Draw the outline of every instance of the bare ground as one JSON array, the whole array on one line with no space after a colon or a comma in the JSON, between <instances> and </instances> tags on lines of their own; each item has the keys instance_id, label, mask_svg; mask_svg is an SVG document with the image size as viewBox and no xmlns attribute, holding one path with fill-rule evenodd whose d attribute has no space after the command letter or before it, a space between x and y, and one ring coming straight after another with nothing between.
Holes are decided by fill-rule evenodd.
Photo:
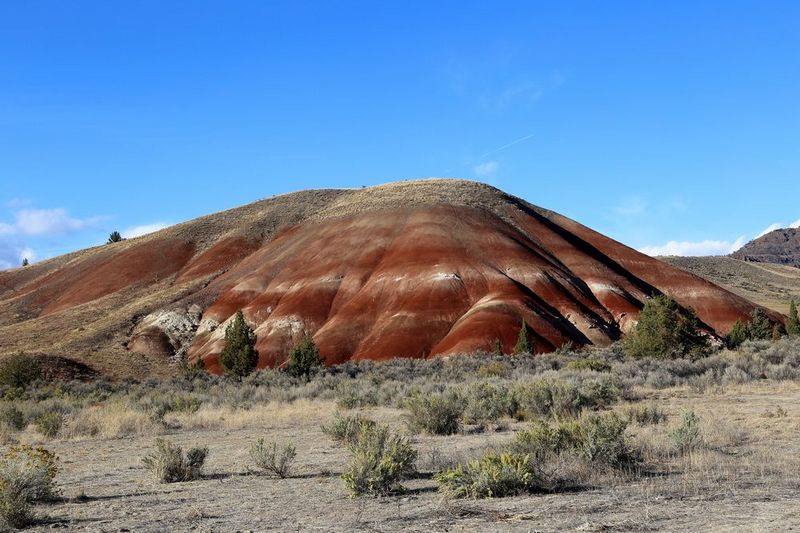
<instances>
[{"instance_id":1,"label":"bare ground","mask_svg":"<svg viewBox=\"0 0 800 533\"><path fill-rule=\"evenodd\" d=\"M662 403L670 417L668 424L632 429L635 439L647 445L646 459L663 458L645 477L609 479L600 486L575 492L482 500L446 500L438 494L430 474L439 457L461 459L508 441L523 424L513 424L510 431L445 437L415 436L414 440L420 451L420 477L406 483L406 493L384 498L349 498L339 477L349 459L347 451L324 436L319 428L335 410L332 403L300 401L292 404L272 404L248 415L221 418L201 415L171 421L186 428L172 431L167 437L184 446L208 445L210 452L203 480L172 484L158 484L142 466L141 459L153 446L153 436L108 440L53 441L46 444L62 458L63 471L58 477L64 501L36 508L43 520L32 530L60 529L98 531L631 531L791 531L800 525L800 383L766 381L700 393L683 388L641 393ZM278 440L292 439L298 450L296 469L292 478L279 480L251 471L247 448L261 436ZM688 457L658 451L667 446L667 432L684 408L693 408L701 417L707 446ZM381 408L369 410L369 416L402 428L401 411Z\"/></svg>"}]
</instances>

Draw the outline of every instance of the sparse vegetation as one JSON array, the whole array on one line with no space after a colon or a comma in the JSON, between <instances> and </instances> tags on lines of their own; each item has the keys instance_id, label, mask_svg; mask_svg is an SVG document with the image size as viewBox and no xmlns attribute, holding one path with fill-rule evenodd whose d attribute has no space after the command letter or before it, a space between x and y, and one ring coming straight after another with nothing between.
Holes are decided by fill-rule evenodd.
<instances>
[{"instance_id":1,"label":"sparse vegetation","mask_svg":"<svg viewBox=\"0 0 800 533\"><path fill-rule=\"evenodd\" d=\"M694 411L686 410L681 415L681 419L678 425L670 432L669 436L678 448L684 453L689 453L698 448L702 443L701 426L699 418Z\"/></svg>"},{"instance_id":2,"label":"sparse vegetation","mask_svg":"<svg viewBox=\"0 0 800 533\"><path fill-rule=\"evenodd\" d=\"M218 359L226 374L240 378L249 374L255 369L258 361L258 353L255 348L256 336L250 326L246 323L242 311L237 311L233 321L226 327L224 347Z\"/></svg>"},{"instance_id":3,"label":"sparse vegetation","mask_svg":"<svg viewBox=\"0 0 800 533\"><path fill-rule=\"evenodd\" d=\"M351 460L342 476L346 487L352 496L371 495L386 495L400 488L399 483L414 474L418 452L409 442L407 438L392 433L386 425L369 426L362 425L359 437L356 442L350 445Z\"/></svg>"},{"instance_id":4,"label":"sparse vegetation","mask_svg":"<svg viewBox=\"0 0 800 533\"><path fill-rule=\"evenodd\" d=\"M289 476L296 457L296 447L290 442L285 443L280 445L276 442L267 442L262 438L255 442L251 447L249 452L252 460L256 467L279 478L283 479Z\"/></svg>"},{"instance_id":5,"label":"sparse vegetation","mask_svg":"<svg viewBox=\"0 0 800 533\"><path fill-rule=\"evenodd\" d=\"M49 412L41 415L35 420L35 424L37 431L46 437L53 438L57 436L64 422L64 418L62 414L58 412Z\"/></svg>"},{"instance_id":6,"label":"sparse vegetation","mask_svg":"<svg viewBox=\"0 0 800 533\"><path fill-rule=\"evenodd\" d=\"M151 471L157 480L163 483L185 482L201 478L202 469L208 452L208 448L192 448L184 455L182 448L165 439L160 438L155 440L156 450L142 459L143 463L147 469Z\"/></svg>"}]
</instances>

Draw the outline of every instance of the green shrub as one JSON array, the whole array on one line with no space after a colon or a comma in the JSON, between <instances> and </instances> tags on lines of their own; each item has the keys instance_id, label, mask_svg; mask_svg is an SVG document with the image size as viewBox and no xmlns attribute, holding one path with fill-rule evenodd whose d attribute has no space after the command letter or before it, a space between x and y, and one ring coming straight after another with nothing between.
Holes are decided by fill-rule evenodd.
<instances>
[{"instance_id":1,"label":"green shrub","mask_svg":"<svg viewBox=\"0 0 800 533\"><path fill-rule=\"evenodd\" d=\"M440 394L415 394L406 399L404 406L407 411L406 420L409 429L414 432L423 432L433 435L450 435L458 432L460 428L461 418L464 411L464 403L459 393L452 389Z\"/></svg>"},{"instance_id":2,"label":"green shrub","mask_svg":"<svg viewBox=\"0 0 800 533\"><path fill-rule=\"evenodd\" d=\"M375 391L372 389L365 390L365 385L356 381L351 380L340 383L336 388L335 392L336 406L341 409L353 409L357 408L377 405L378 401Z\"/></svg>"},{"instance_id":3,"label":"green shrub","mask_svg":"<svg viewBox=\"0 0 800 533\"><path fill-rule=\"evenodd\" d=\"M530 420L540 417L575 417L579 415L583 407L583 401L576 383L554 378L540 378L519 386L516 392L519 408L519 413L523 419Z\"/></svg>"},{"instance_id":4,"label":"green shrub","mask_svg":"<svg viewBox=\"0 0 800 533\"><path fill-rule=\"evenodd\" d=\"M265 443L264 439L262 438L250 447L250 455L256 467L257 467L282 479L288 477L292 468L296 455L296 449L291 442L286 443L279 447L276 442Z\"/></svg>"},{"instance_id":5,"label":"green shrub","mask_svg":"<svg viewBox=\"0 0 800 533\"><path fill-rule=\"evenodd\" d=\"M702 438L700 426L700 419L694 411L688 410L682 412L681 419L677 426L670 432L669 436L679 449L684 453L688 453L699 447L702 443Z\"/></svg>"},{"instance_id":6,"label":"green shrub","mask_svg":"<svg viewBox=\"0 0 800 533\"><path fill-rule=\"evenodd\" d=\"M531 329L523 319L513 353L516 355L525 354L532 354L534 349L534 345L531 339Z\"/></svg>"},{"instance_id":7,"label":"green shrub","mask_svg":"<svg viewBox=\"0 0 800 533\"><path fill-rule=\"evenodd\" d=\"M637 323L626 336L623 342L625 353L629 356L635 358L649 357L663 359L670 359L686 357L699 357L707 352L709 344L707 336L701 332L699 319L691 308L683 309L672 299L664 295L660 295L648 300L639 315Z\"/></svg>"},{"instance_id":8,"label":"green shrub","mask_svg":"<svg viewBox=\"0 0 800 533\"><path fill-rule=\"evenodd\" d=\"M36 418L34 423L37 431L46 437L53 438L57 436L64 422L64 417L61 413L50 411L52 412L45 413Z\"/></svg>"},{"instance_id":9,"label":"green shrub","mask_svg":"<svg viewBox=\"0 0 800 533\"><path fill-rule=\"evenodd\" d=\"M746 326L742 322L741 320L737 319L728 335L726 336L725 341L728 348L733 349L737 348L747 340L748 340L749 334Z\"/></svg>"},{"instance_id":10,"label":"green shrub","mask_svg":"<svg viewBox=\"0 0 800 533\"><path fill-rule=\"evenodd\" d=\"M463 401L465 406L463 414L464 421L469 424L480 424L493 423L504 417L510 417L515 415L517 411L517 403L513 393L505 384L499 384L483 382L479 382L470 386L467 390Z\"/></svg>"},{"instance_id":11,"label":"green shrub","mask_svg":"<svg viewBox=\"0 0 800 533\"><path fill-rule=\"evenodd\" d=\"M6 358L0 362L0 386L17 389L24 389L42 376L42 371L38 362L32 357L22 354L16 354Z\"/></svg>"},{"instance_id":12,"label":"green shrub","mask_svg":"<svg viewBox=\"0 0 800 533\"><path fill-rule=\"evenodd\" d=\"M486 498L511 496L538 491L542 490L542 482L531 461L529 456L517 454L489 452L479 459L472 460L464 465L460 465L440 471L433 477L439 485L439 491L448 497L461 498Z\"/></svg>"},{"instance_id":13,"label":"green shrub","mask_svg":"<svg viewBox=\"0 0 800 533\"><path fill-rule=\"evenodd\" d=\"M159 481L163 483L183 482L195 480L201 477L202 468L208 452L208 448L192 448L184 455L182 448L165 439L159 439L155 441L157 449L142 460L146 468L150 470Z\"/></svg>"},{"instance_id":14,"label":"green shrub","mask_svg":"<svg viewBox=\"0 0 800 533\"><path fill-rule=\"evenodd\" d=\"M9 449L0 459L0 484L7 498L11 500L23 499L28 502L52 500L58 493L55 483L55 478L59 471L59 461L56 455L44 448L22 445Z\"/></svg>"},{"instance_id":15,"label":"green shrub","mask_svg":"<svg viewBox=\"0 0 800 533\"><path fill-rule=\"evenodd\" d=\"M588 357L570 361L566 366L567 369L581 371L610 372L611 368L611 364L607 362L596 358Z\"/></svg>"},{"instance_id":16,"label":"green shrub","mask_svg":"<svg viewBox=\"0 0 800 533\"><path fill-rule=\"evenodd\" d=\"M476 371L479 378L506 377L508 374L508 367L503 363L499 361L495 361L484 364Z\"/></svg>"},{"instance_id":17,"label":"green shrub","mask_svg":"<svg viewBox=\"0 0 800 533\"><path fill-rule=\"evenodd\" d=\"M748 339L753 340L766 340L771 338L772 334L772 325L763 310L759 308L754 308L751 314L751 318L747 326L748 335Z\"/></svg>"},{"instance_id":18,"label":"green shrub","mask_svg":"<svg viewBox=\"0 0 800 533\"><path fill-rule=\"evenodd\" d=\"M623 410L624 417L631 423L635 423L641 426L652 425L656 425L665 421L667 417L662 408L652 402L648 404L638 405L632 405L626 406Z\"/></svg>"},{"instance_id":19,"label":"green shrub","mask_svg":"<svg viewBox=\"0 0 800 533\"><path fill-rule=\"evenodd\" d=\"M116 243L125 240L119 232L115 230L115 231L111 232L108 238L107 243L108 244Z\"/></svg>"},{"instance_id":20,"label":"green shrub","mask_svg":"<svg viewBox=\"0 0 800 533\"><path fill-rule=\"evenodd\" d=\"M2 402L0 405L0 426L4 426L12 430L18 431L23 429L25 425L25 418L23 413L14 402Z\"/></svg>"},{"instance_id":21,"label":"green shrub","mask_svg":"<svg viewBox=\"0 0 800 533\"><path fill-rule=\"evenodd\" d=\"M314 369L322 366L323 362L319 351L310 334L306 333L301 341L291 350L289 370L294 375L308 377Z\"/></svg>"},{"instance_id":22,"label":"green shrub","mask_svg":"<svg viewBox=\"0 0 800 533\"><path fill-rule=\"evenodd\" d=\"M387 425L374 426L362 425L359 437L350 447L352 457L342 477L346 487L352 496L367 495L386 495L399 488L399 482L415 474L415 463L418 453L405 437L391 433Z\"/></svg>"},{"instance_id":23,"label":"green shrub","mask_svg":"<svg viewBox=\"0 0 800 533\"><path fill-rule=\"evenodd\" d=\"M639 461L638 455L629 443L626 436L627 422L615 413L611 412L598 415L592 415L576 421L560 421L553 423L538 421L529 428L517 434L510 448L515 453L529 455L539 462L562 455L568 455L584 459L597 465L615 468L623 468Z\"/></svg>"},{"instance_id":24,"label":"green shrub","mask_svg":"<svg viewBox=\"0 0 800 533\"><path fill-rule=\"evenodd\" d=\"M15 490L7 483L0 478L0 530L5 531L12 529L21 529L33 524L35 520L31 504L22 492Z\"/></svg>"},{"instance_id":25,"label":"green shrub","mask_svg":"<svg viewBox=\"0 0 800 533\"><path fill-rule=\"evenodd\" d=\"M370 427L374 427L376 423L372 420L364 417L358 414L350 415L343 415L339 413L335 413L333 418L329 424L321 426L323 433L335 441L350 444L356 443L361 433L362 427L366 426Z\"/></svg>"},{"instance_id":26,"label":"green shrub","mask_svg":"<svg viewBox=\"0 0 800 533\"><path fill-rule=\"evenodd\" d=\"M789 315L786 324L786 329L787 335L792 336L800 336L800 320L798 317L798 312L797 305L793 299L790 303Z\"/></svg>"},{"instance_id":27,"label":"green shrub","mask_svg":"<svg viewBox=\"0 0 800 533\"><path fill-rule=\"evenodd\" d=\"M255 369L258 361L258 353L255 349L256 337L252 329L246 322L242 311L237 311L233 321L226 327L224 347L219 357L219 361L225 373L240 378L249 374Z\"/></svg>"}]
</instances>

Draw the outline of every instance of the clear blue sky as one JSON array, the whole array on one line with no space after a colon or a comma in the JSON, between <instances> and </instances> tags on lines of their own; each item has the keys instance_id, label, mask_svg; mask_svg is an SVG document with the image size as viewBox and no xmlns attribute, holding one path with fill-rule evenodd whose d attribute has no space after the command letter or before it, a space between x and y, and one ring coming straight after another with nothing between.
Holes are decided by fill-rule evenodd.
<instances>
[{"instance_id":1,"label":"clear blue sky","mask_svg":"<svg viewBox=\"0 0 800 533\"><path fill-rule=\"evenodd\" d=\"M178 222L279 193L314 187L355 187L402 179L439 176L479 179L578 220L632 246L653 251L672 240L680 252L720 253L774 223L787 226L800 218L800 3L792 1L644 2L425 2L47 1L26 0L0 3L0 268L18 264L22 254L42 258L104 241L110 231L142 232L132 228Z\"/></svg>"}]
</instances>

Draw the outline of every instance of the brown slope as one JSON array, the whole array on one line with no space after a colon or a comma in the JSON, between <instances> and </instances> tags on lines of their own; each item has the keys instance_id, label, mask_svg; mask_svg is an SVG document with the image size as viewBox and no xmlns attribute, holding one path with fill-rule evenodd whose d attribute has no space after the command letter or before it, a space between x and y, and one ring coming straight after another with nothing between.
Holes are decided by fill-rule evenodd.
<instances>
[{"instance_id":1,"label":"brown slope","mask_svg":"<svg viewBox=\"0 0 800 533\"><path fill-rule=\"evenodd\" d=\"M693 307L708 326L722 335L754 305L704 280L643 255L558 214L541 209L486 185L458 180L426 180L355 190L307 191L273 198L182 224L142 238L80 252L21 269L0 273L0 354L20 350L74 358L110 375L133 376L170 372L170 355L186 351L216 372L226 322L240 308L256 329L262 365L282 364L291 345L306 331L311 332L329 363L362 358L419 357L487 349L498 339L510 351L523 319L533 328L537 351L549 351L569 340L579 345L609 343L631 324L648 295L664 292Z\"/></svg>"}]
</instances>

